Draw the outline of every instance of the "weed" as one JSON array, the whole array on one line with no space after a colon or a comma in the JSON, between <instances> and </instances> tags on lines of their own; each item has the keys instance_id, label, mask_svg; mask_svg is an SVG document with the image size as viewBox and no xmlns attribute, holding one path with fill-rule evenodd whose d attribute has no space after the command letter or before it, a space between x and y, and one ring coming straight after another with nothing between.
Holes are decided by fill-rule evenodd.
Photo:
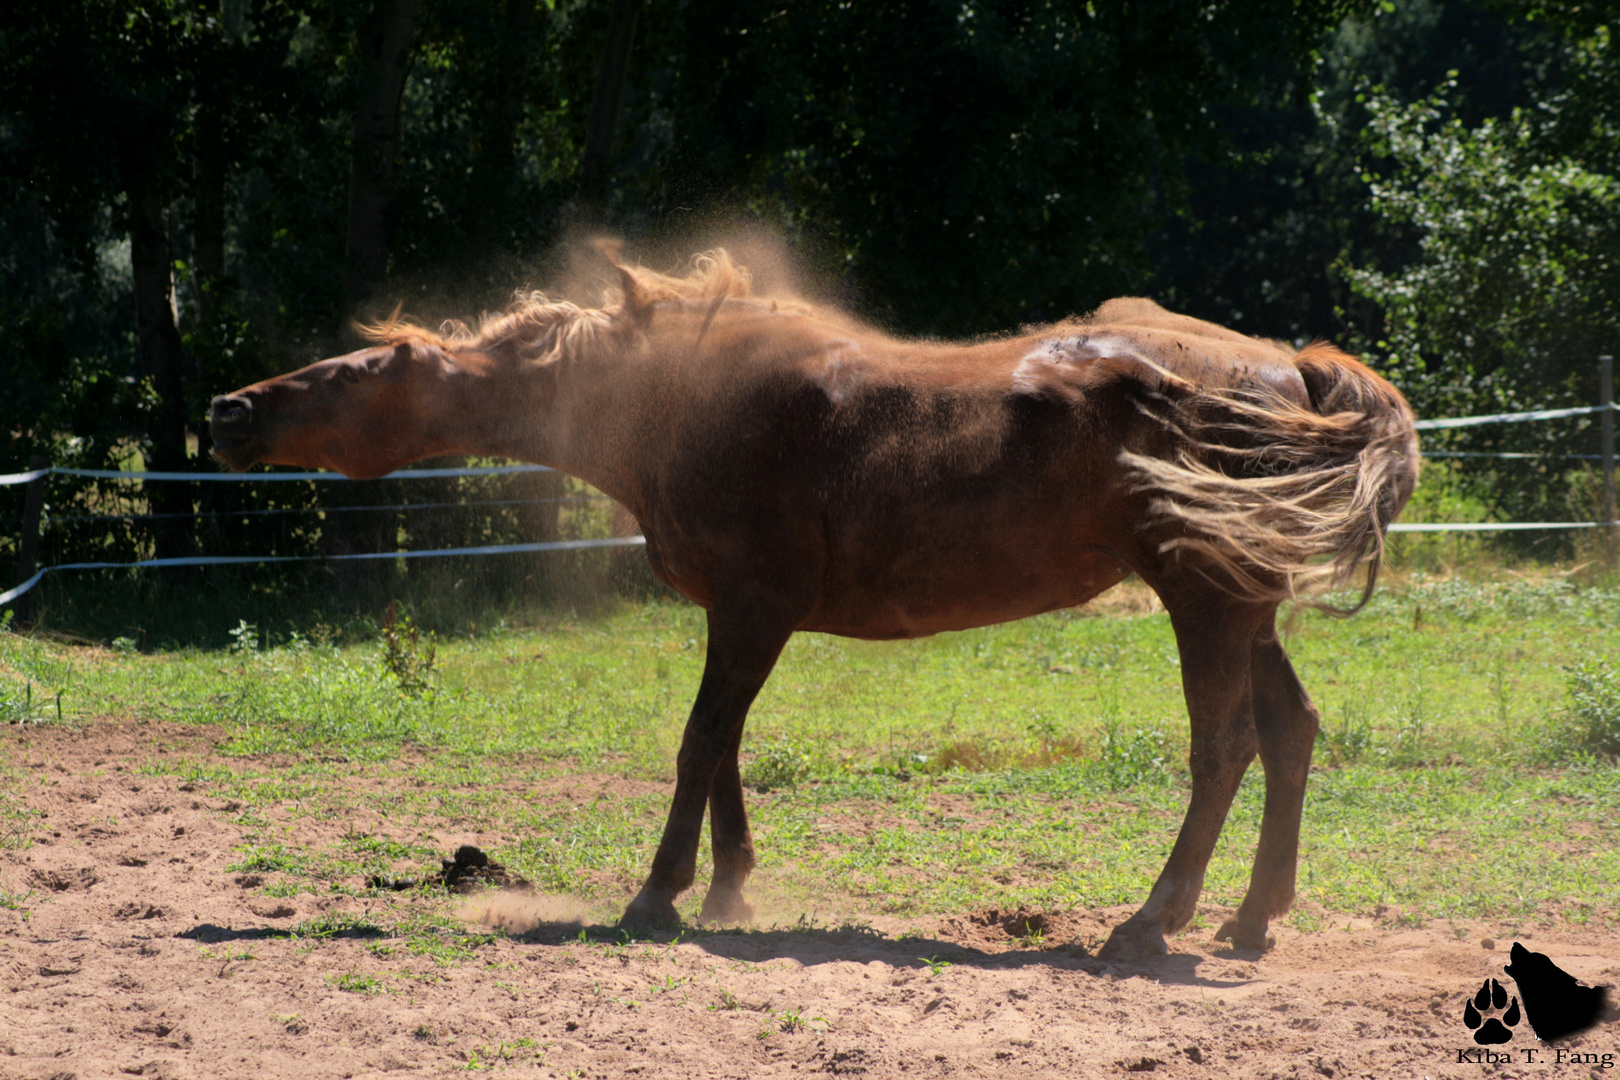
<instances>
[{"instance_id":1,"label":"weed","mask_svg":"<svg viewBox=\"0 0 1620 1080\"><path fill-rule=\"evenodd\" d=\"M501 1066L514 1064L522 1060L527 1060L538 1067L544 1064L544 1052L553 1044L548 1042L542 1045L530 1038L520 1038L515 1040L498 1042L492 1046L479 1046L470 1051L464 1069L468 1071L491 1069Z\"/></svg>"},{"instance_id":2,"label":"weed","mask_svg":"<svg viewBox=\"0 0 1620 1080\"><path fill-rule=\"evenodd\" d=\"M375 977L351 971L339 976L330 976L326 979L340 991L363 994L377 994L385 991L383 986Z\"/></svg>"},{"instance_id":3,"label":"weed","mask_svg":"<svg viewBox=\"0 0 1620 1080\"><path fill-rule=\"evenodd\" d=\"M1164 784L1168 776L1167 733L1159 723L1139 728L1127 727L1116 712L1105 720L1099 765L1108 786L1115 791L1146 785Z\"/></svg>"},{"instance_id":4,"label":"weed","mask_svg":"<svg viewBox=\"0 0 1620 1080\"><path fill-rule=\"evenodd\" d=\"M1505 731L1509 728L1510 712L1510 685L1507 673L1507 659L1499 649L1493 657L1491 671L1491 692L1495 708L1495 719L1499 730Z\"/></svg>"},{"instance_id":5,"label":"weed","mask_svg":"<svg viewBox=\"0 0 1620 1080\"><path fill-rule=\"evenodd\" d=\"M649 983L649 990L655 994L666 993L678 989L690 981L690 977L683 977L678 979L672 974L667 974L662 982L655 981Z\"/></svg>"},{"instance_id":6,"label":"weed","mask_svg":"<svg viewBox=\"0 0 1620 1080\"><path fill-rule=\"evenodd\" d=\"M717 1008L729 1011L738 1011L748 1008L730 989L722 986L720 990L721 1005ZM711 1011L718 1007L709 1005Z\"/></svg>"},{"instance_id":7,"label":"weed","mask_svg":"<svg viewBox=\"0 0 1620 1080\"><path fill-rule=\"evenodd\" d=\"M1324 728L1319 733L1318 740L1325 743L1329 752L1330 764L1337 766L1355 764L1367 758L1375 750L1375 737L1368 708L1364 700L1348 697L1343 703L1340 710L1340 721L1337 727L1331 730Z\"/></svg>"},{"instance_id":8,"label":"weed","mask_svg":"<svg viewBox=\"0 0 1620 1080\"><path fill-rule=\"evenodd\" d=\"M233 655L250 656L260 652L260 637L258 629L255 625L244 620L239 620L237 627L228 632L232 640L229 650Z\"/></svg>"},{"instance_id":9,"label":"weed","mask_svg":"<svg viewBox=\"0 0 1620 1080\"><path fill-rule=\"evenodd\" d=\"M327 913L296 925L287 932L290 937L320 940L340 937L347 938L376 938L388 936L390 932L363 917L341 913Z\"/></svg>"},{"instance_id":10,"label":"weed","mask_svg":"<svg viewBox=\"0 0 1620 1080\"><path fill-rule=\"evenodd\" d=\"M1303 910L1296 910L1290 917L1290 924L1297 930L1303 933L1319 933L1325 928L1325 921L1319 913Z\"/></svg>"},{"instance_id":11,"label":"weed","mask_svg":"<svg viewBox=\"0 0 1620 1080\"><path fill-rule=\"evenodd\" d=\"M941 959L932 956L930 957L918 957L919 960L926 964L929 968L932 976L938 976L946 969L954 965L951 961Z\"/></svg>"},{"instance_id":12,"label":"weed","mask_svg":"<svg viewBox=\"0 0 1620 1080\"><path fill-rule=\"evenodd\" d=\"M464 963L474 958L475 950L495 941L495 934L478 934L458 933L449 922L438 925L415 925L408 930L406 949L414 955L425 956L441 967L449 967Z\"/></svg>"},{"instance_id":13,"label":"weed","mask_svg":"<svg viewBox=\"0 0 1620 1080\"><path fill-rule=\"evenodd\" d=\"M247 845L237 849L243 853L243 857L235 863L227 865L226 871L233 873L253 873L280 872L300 874L305 872L307 865L305 856L290 852L280 845L259 846Z\"/></svg>"},{"instance_id":14,"label":"weed","mask_svg":"<svg viewBox=\"0 0 1620 1080\"><path fill-rule=\"evenodd\" d=\"M1566 710L1547 725L1542 738L1542 757L1556 761L1568 760L1581 754L1608 757L1620 756L1620 667L1608 657L1592 652L1563 667L1566 678Z\"/></svg>"},{"instance_id":15,"label":"weed","mask_svg":"<svg viewBox=\"0 0 1620 1080\"><path fill-rule=\"evenodd\" d=\"M431 640L423 643L420 630L409 615L398 616L395 604L391 601L385 613L381 631L383 650L380 660L384 671L394 679L403 695L413 699L420 698L437 686L436 660L437 648Z\"/></svg>"},{"instance_id":16,"label":"weed","mask_svg":"<svg viewBox=\"0 0 1620 1080\"><path fill-rule=\"evenodd\" d=\"M790 788L795 786L810 774L811 764L809 755L795 744L782 738L768 743L755 752L753 759L743 771L742 782L760 792L765 792L775 788Z\"/></svg>"},{"instance_id":17,"label":"weed","mask_svg":"<svg viewBox=\"0 0 1620 1080\"><path fill-rule=\"evenodd\" d=\"M812 1024L819 1022L825 1024L824 1019L817 1017L805 1018L800 1009L787 1009L776 1014L775 1021L778 1030L784 1033L791 1033L808 1028Z\"/></svg>"},{"instance_id":18,"label":"weed","mask_svg":"<svg viewBox=\"0 0 1620 1080\"><path fill-rule=\"evenodd\" d=\"M1396 763L1406 764L1420 761L1428 747L1428 733L1430 725L1428 663L1420 658L1411 664L1407 691L1403 698L1394 743Z\"/></svg>"},{"instance_id":19,"label":"weed","mask_svg":"<svg viewBox=\"0 0 1620 1080\"><path fill-rule=\"evenodd\" d=\"M31 910L27 905L37 895L35 891L31 889L26 892L19 893L0 890L0 908L18 911L25 915Z\"/></svg>"},{"instance_id":20,"label":"weed","mask_svg":"<svg viewBox=\"0 0 1620 1080\"><path fill-rule=\"evenodd\" d=\"M14 686L9 692L4 684L0 684L0 723L35 722L47 719L45 704L47 697L42 688L39 707L35 706L34 683L31 678L25 680L21 693L17 693ZM59 724L62 719L61 690L54 695L54 714Z\"/></svg>"}]
</instances>

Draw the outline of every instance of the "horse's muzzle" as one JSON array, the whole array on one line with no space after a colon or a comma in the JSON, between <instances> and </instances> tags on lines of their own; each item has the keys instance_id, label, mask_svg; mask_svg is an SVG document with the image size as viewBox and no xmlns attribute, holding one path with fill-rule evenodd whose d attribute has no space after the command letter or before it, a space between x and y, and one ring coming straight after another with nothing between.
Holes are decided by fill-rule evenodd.
<instances>
[{"instance_id":1,"label":"horse's muzzle","mask_svg":"<svg viewBox=\"0 0 1620 1080\"><path fill-rule=\"evenodd\" d=\"M229 467L239 471L254 463L245 445L253 429L253 406L251 400L242 395L222 395L212 399L210 411L210 429L214 445L214 456Z\"/></svg>"}]
</instances>

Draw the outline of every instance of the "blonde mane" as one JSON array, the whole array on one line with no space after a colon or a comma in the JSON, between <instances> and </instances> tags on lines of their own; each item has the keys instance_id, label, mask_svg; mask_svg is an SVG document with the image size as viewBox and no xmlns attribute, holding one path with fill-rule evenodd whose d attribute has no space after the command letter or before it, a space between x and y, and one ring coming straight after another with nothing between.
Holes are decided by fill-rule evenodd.
<instances>
[{"instance_id":1,"label":"blonde mane","mask_svg":"<svg viewBox=\"0 0 1620 1080\"><path fill-rule=\"evenodd\" d=\"M753 301L766 310L792 314L810 314L814 309L802 301L753 298L750 271L734 262L723 248L695 255L689 273L679 277L621 263L617 247L599 245L618 273L619 286L607 289L602 306L589 309L567 300L553 300L542 291L519 292L504 313L483 315L475 329L460 320L445 321L437 332L403 318L398 307L388 318L355 327L366 339L387 345L412 340L449 349L469 349L488 352L501 348L514 349L526 362L545 363L598 341L617 326L640 323L654 305L668 303L707 305L716 310L726 300Z\"/></svg>"}]
</instances>

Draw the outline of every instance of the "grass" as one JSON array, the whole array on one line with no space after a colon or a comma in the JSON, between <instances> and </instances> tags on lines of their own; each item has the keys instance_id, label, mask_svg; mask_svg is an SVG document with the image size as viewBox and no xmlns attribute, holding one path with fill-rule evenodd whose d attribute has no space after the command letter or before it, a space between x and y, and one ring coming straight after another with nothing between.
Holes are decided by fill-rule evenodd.
<instances>
[{"instance_id":1,"label":"grass","mask_svg":"<svg viewBox=\"0 0 1620 1080\"><path fill-rule=\"evenodd\" d=\"M24 687L62 706L62 723L167 721L211 727L219 754L162 768L224 800L242 838L229 869L263 876L263 892L381 896L389 915L364 924L304 924L289 933L309 941L358 936L388 942L386 956L464 964L481 945L439 905L365 888L369 874L413 876L446 852L438 837L469 824L502 838L491 853L544 890L583 898L597 918L611 919L644 872L663 821L675 751L702 665L703 615L689 606L650 601L591 618L543 617L438 637L403 612L379 641L226 624L232 648L156 651L59 645L0 633L0 700ZM872 644L812 635L795 637L753 711L744 748L766 909L919 916L992 906L1091 907L1141 901L1162 864L1186 806L1186 724L1169 621L1135 602L1108 616L1075 611L916 642ZM1620 771L1576 731L1610 732L1615 656L1620 656L1620 589L1578 586L1563 578L1485 582L1412 576L1348 622L1296 611L1282 625L1290 653L1325 718L1306 810L1296 927L1312 930L1389 903L1426 919L1546 919L1614 924L1620 886ZM1263 788L1256 768L1246 780L1206 879L1206 900L1231 905L1241 898L1257 836ZM24 800L31 768L21 757L0 761L0 842L24 845L34 822ZM363 811L389 828L336 834L327 845L293 846L287 824L299 814L351 822ZM683 901L694 915L701 887Z\"/></svg>"}]
</instances>

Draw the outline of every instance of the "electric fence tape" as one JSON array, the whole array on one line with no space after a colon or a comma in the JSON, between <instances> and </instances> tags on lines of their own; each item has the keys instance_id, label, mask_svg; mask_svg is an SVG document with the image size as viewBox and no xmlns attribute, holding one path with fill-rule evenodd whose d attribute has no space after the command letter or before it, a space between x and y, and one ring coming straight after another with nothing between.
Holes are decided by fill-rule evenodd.
<instances>
[{"instance_id":1,"label":"electric fence tape","mask_svg":"<svg viewBox=\"0 0 1620 1080\"><path fill-rule=\"evenodd\" d=\"M157 567L365 560L461 556L635 546L645 545L645 537L639 536L441 549L333 555L281 556L199 556L160 558L127 563L91 562L65 564L41 569L25 582L10 590L0 594L0 604L4 604L29 591L48 573L61 570L80 569L137 569Z\"/></svg>"},{"instance_id":2,"label":"electric fence tape","mask_svg":"<svg viewBox=\"0 0 1620 1080\"><path fill-rule=\"evenodd\" d=\"M132 569L160 567L437 557L582 549L645 544L645 537L635 537L323 556L200 556L144 560L131 563L73 563L43 568L26 581L0 595L2 605L29 591L49 572L72 569ZM196 482L345 481L349 478L334 472L262 473L243 474L99 470L52 467L0 476L0 486L22 484L52 474L100 479ZM1557 419L1620 409L1620 404L1579 407L1416 421L1417 430L1442 430L1496 423ZM1615 522L1536 522L1528 523L1431 523L1391 524L1389 532L1468 532L1609 527L1620 525ZM390 480L466 477L550 472L549 466L526 465L400 470L377 479ZM1434 457L1491 457L1523 459L1544 456L1519 452L1435 452L1424 455ZM1595 459L1598 455L1559 455L1579 459Z\"/></svg>"}]
</instances>

